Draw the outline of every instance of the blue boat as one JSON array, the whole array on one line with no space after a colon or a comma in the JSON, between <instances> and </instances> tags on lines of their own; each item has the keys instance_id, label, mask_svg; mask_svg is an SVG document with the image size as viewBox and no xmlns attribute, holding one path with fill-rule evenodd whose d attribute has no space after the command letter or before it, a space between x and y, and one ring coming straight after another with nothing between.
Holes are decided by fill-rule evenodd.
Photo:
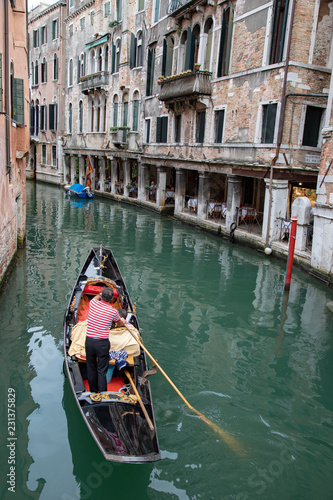
<instances>
[{"instance_id":1,"label":"blue boat","mask_svg":"<svg viewBox=\"0 0 333 500\"><path fill-rule=\"evenodd\" d=\"M71 186L65 186L66 191L75 196L79 198L93 198L93 194L88 186L85 186L81 184L78 183Z\"/></svg>"}]
</instances>

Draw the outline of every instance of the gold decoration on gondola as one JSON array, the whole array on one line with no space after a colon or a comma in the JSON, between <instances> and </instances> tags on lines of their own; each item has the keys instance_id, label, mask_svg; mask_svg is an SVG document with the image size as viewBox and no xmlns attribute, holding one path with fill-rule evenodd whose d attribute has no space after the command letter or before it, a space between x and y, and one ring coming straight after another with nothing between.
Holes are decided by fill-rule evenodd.
<instances>
[{"instance_id":1,"label":"gold decoration on gondola","mask_svg":"<svg viewBox=\"0 0 333 500\"><path fill-rule=\"evenodd\" d=\"M100 266L101 269L106 268L106 266L104 264L106 260L108 257L108 255L105 255L102 262Z\"/></svg>"},{"instance_id":2,"label":"gold decoration on gondola","mask_svg":"<svg viewBox=\"0 0 333 500\"><path fill-rule=\"evenodd\" d=\"M74 295L73 300L70 307L70 311L73 312L75 307L76 302L76 298Z\"/></svg>"}]
</instances>

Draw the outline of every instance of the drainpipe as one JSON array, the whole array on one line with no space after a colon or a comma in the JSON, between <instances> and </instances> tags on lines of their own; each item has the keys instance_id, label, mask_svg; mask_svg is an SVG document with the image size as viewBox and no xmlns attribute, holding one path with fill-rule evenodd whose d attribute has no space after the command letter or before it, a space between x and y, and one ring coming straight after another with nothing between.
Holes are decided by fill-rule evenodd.
<instances>
[{"instance_id":1,"label":"drainpipe","mask_svg":"<svg viewBox=\"0 0 333 500\"><path fill-rule=\"evenodd\" d=\"M296 0L293 0L291 12L290 29L289 31L287 47L285 63L285 67L283 83L281 101L281 109L278 126L277 145L276 152L274 157L271 162L270 171L269 194L269 202L267 222L266 239L265 246L268 247L270 238L270 222L272 206L272 192L273 170L276 161L278 157L282 140L282 136L284 120L285 111L287 78L289 62L291 41L295 10Z\"/></svg>"},{"instance_id":2,"label":"drainpipe","mask_svg":"<svg viewBox=\"0 0 333 500\"><path fill-rule=\"evenodd\" d=\"M5 128L6 144L6 172L9 176L9 181L11 181L11 157L10 134L10 117L9 108L10 104L9 95L10 87L9 82L10 74L9 41L9 24L8 1L4 1L5 11L4 21L5 47L5 69L4 73L5 83L5 93L4 97L5 113L5 120L6 124Z\"/></svg>"}]
</instances>

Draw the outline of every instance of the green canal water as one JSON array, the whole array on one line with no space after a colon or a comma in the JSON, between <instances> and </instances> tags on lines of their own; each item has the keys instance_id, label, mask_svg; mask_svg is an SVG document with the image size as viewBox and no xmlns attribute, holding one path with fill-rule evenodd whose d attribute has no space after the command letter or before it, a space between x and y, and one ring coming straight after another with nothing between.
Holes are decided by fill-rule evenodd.
<instances>
[{"instance_id":1,"label":"green canal water","mask_svg":"<svg viewBox=\"0 0 333 500\"><path fill-rule=\"evenodd\" d=\"M19 253L17 264L1 295L0 313L1 321L0 351L1 389L1 499L84 500L125 499L134 500L196 500L201 499L234 500L256 499L329 500L333 498L333 315L325 304L333 299L333 291L294 268L289 296L283 293L286 264L243 248L155 214L118 203L99 199L81 203L67 199L63 191L54 186L27 184L27 247ZM153 464L130 465L105 462L82 422L63 372L63 317L74 282L90 248L101 244L113 250L136 308L145 344L190 403L234 439L238 446L231 446L188 408L160 373L150 378L162 460ZM13 483L15 492L9 490Z\"/></svg>"}]
</instances>

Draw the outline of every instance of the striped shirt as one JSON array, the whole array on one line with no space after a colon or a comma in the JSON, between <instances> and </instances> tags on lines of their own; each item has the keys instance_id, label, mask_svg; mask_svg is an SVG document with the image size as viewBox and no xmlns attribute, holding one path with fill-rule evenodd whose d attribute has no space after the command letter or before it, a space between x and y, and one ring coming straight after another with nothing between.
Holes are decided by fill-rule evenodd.
<instances>
[{"instance_id":1,"label":"striped shirt","mask_svg":"<svg viewBox=\"0 0 333 500\"><path fill-rule=\"evenodd\" d=\"M120 319L118 311L114 308L108 303L101 300L99 301L94 298L90 301L87 322L87 336L91 338L100 339L108 339L111 327L113 321L117 323Z\"/></svg>"}]
</instances>

